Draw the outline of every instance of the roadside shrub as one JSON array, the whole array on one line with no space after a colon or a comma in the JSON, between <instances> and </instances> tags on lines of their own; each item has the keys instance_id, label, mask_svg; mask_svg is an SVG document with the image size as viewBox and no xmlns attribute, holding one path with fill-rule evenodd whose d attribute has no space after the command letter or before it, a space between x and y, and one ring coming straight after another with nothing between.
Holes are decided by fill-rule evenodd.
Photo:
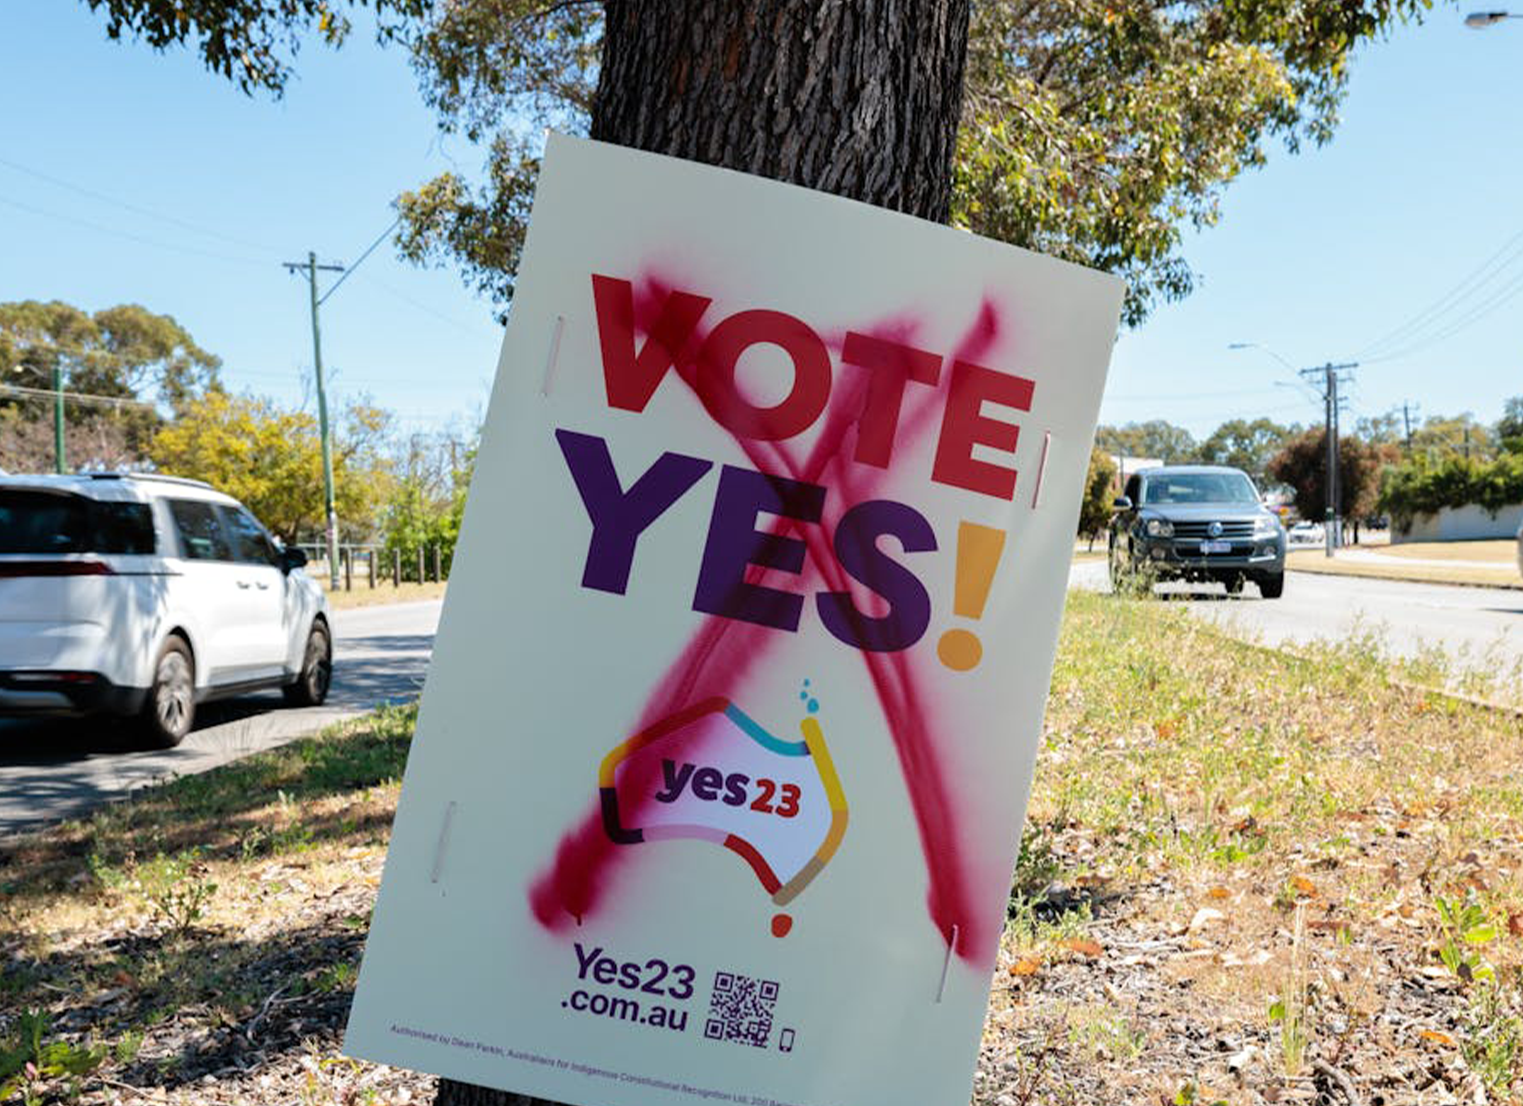
<instances>
[{"instance_id":1,"label":"roadside shrub","mask_svg":"<svg viewBox=\"0 0 1523 1106\"><path fill-rule=\"evenodd\" d=\"M143 898L155 908L176 935L183 935L204 917L206 907L216 890L216 885L204 878L204 870L193 850L172 857L160 855L138 867L135 873L135 888Z\"/></svg>"},{"instance_id":2,"label":"roadside shrub","mask_svg":"<svg viewBox=\"0 0 1523 1106\"><path fill-rule=\"evenodd\" d=\"M1380 511L1389 515L1397 529L1406 531L1418 515L1434 514L1443 509L1476 504L1493 516L1506 507L1523 502L1523 455L1507 453L1489 463L1452 456L1432 465L1422 458L1386 469L1377 505Z\"/></svg>"}]
</instances>

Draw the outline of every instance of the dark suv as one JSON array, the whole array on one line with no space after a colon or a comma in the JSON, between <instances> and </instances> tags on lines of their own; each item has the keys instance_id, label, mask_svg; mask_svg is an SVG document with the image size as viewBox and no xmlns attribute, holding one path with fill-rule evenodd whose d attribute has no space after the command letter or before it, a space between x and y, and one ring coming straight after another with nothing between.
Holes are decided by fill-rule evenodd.
<instances>
[{"instance_id":1,"label":"dark suv","mask_svg":"<svg viewBox=\"0 0 1523 1106\"><path fill-rule=\"evenodd\" d=\"M1110 525L1108 553L1112 585L1120 590L1130 584L1170 579L1223 582L1229 593L1239 593L1245 580L1252 579L1265 599L1279 598L1283 594L1286 535L1278 516L1263 506L1251 479L1239 469L1215 466L1164 466L1141 471L1128 478L1124 494L1113 502L1117 512Z\"/></svg>"}]
</instances>

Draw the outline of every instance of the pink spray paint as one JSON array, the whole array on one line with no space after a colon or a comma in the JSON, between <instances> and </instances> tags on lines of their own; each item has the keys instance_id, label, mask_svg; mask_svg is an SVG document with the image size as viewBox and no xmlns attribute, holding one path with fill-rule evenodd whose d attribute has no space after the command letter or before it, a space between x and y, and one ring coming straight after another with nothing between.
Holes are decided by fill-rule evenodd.
<instances>
[{"instance_id":1,"label":"pink spray paint","mask_svg":"<svg viewBox=\"0 0 1523 1106\"><path fill-rule=\"evenodd\" d=\"M969 869L971 830L960 817L945 767L948 734L935 730L916 667L906 653L862 652L895 748L916 822L929 883L927 908L933 923L950 946L956 929L956 956L972 964L992 960L999 928L976 908ZM846 506L880 494L891 472L853 463L846 445L866 402L866 385L859 379L833 390L815 445L802 460L783 444L731 436L758 472L814 484L828 473L836 490L819 525L804 526L781 518L769 529L774 535L792 532L806 544L805 584L816 574L832 592L852 590L826 539ZM717 695L739 700L748 677L783 636L770 628L708 616L649 695L631 731L635 732L701 699ZM554 932L568 929L606 905L618 869L631 852L608 840L599 807L593 803L581 820L562 837L554 857L529 890L530 907L538 922ZM906 443L927 432L944 402L950 374L943 372L937 385L906 399L898 436ZM952 358L980 361L997 341L1001 327L994 306L986 300ZM673 284L647 278L635 302L636 329L645 334ZM696 392L695 349L703 337L696 333L676 359L676 372ZM917 327L903 320L877 328L877 334L905 341ZM747 582L765 583L772 571L752 566Z\"/></svg>"}]
</instances>

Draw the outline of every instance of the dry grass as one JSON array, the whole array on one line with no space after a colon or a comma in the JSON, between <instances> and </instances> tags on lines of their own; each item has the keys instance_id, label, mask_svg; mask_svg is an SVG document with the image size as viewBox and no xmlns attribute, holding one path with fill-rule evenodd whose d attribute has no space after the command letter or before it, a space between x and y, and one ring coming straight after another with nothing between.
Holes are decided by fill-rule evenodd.
<instances>
[{"instance_id":1,"label":"dry grass","mask_svg":"<svg viewBox=\"0 0 1523 1106\"><path fill-rule=\"evenodd\" d=\"M1169 604L1074 593L1070 595L1037 774L972 1100L979 1106L1111 1104L1348 1102L1347 1086L1366 1104L1517 1103L1523 1090L1523 721L1390 680L1453 674L1395 669L1370 637L1292 657L1233 642ZM164 788L85 820L25 839L0 858L0 1065L29 1013L46 1017L57 1071L26 1077L18 1093L82 1102L380 1104L427 1099L431 1079L341 1059L336 1045L373 896L413 715L397 710Z\"/></svg>"},{"instance_id":2,"label":"dry grass","mask_svg":"<svg viewBox=\"0 0 1523 1106\"><path fill-rule=\"evenodd\" d=\"M1334 1071L1370 1103L1513 1102L1523 1090L1523 985L1523 721L1390 680L1428 674L1393 666L1372 637L1291 657L1238 644L1161 603L1071 594L1002 964L992 999L976 1101L1129 1103L1343 1101ZM1009 1073L1046 1051L1048 1077L1025 1099ZM1475 913L1463 927L1445 924L1439 905L1465 903ZM1085 1009L1102 1008L1099 1029Z\"/></svg>"},{"instance_id":3,"label":"dry grass","mask_svg":"<svg viewBox=\"0 0 1523 1106\"><path fill-rule=\"evenodd\" d=\"M379 582L373 590L364 581L356 580L353 590L329 591L325 578L322 583L330 605L333 609L340 610L424 600L441 599L447 588L447 582L406 582L394 587L388 582Z\"/></svg>"},{"instance_id":4,"label":"dry grass","mask_svg":"<svg viewBox=\"0 0 1523 1106\"><path fill-rule=\"evenodd\" d=\"M1338 575L1427 583L1468 585L1518 589L1523 588L1523 581L1515 564L1499 565L1496 569L1455 566L1402 563L1393 556L1390 563L1374 563L1337 557L1329 558L1320 550L1294 550L1287 555L1287 566L1290 570L1319 574Z\"/></svg>"},{"instance_id":5,"label":"dry grass","mask_svg":"<svg viewBox=\"0 0 1523 1106\"><path fill-rule=\"evenodd\" d=\"M1381 547L1382 555L1400 558L1413 558L1439 560L1454 560L1491 562L1515 571L1517 566L1517 545L1514 539L1499 539L1445 542L1417 542L1394 544Z\"/></svg>"}]
</instances>

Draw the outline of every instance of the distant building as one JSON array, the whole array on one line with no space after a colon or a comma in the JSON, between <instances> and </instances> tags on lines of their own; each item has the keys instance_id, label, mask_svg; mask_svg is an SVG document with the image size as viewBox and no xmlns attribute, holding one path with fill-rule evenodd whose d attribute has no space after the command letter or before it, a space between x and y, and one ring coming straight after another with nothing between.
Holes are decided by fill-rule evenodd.
<instances>
[{"instance_id":1,"label":"distant building","mask_svg":"<svg viewBox=\"0 0 1523 1106\"><path fill-rule=\"evenodd\" d=\"M1159 459L1120 455L1112 453L1110 458L1117 468L1117 486L1118 490L1124 487L1127 480L1130 476L1142 470L1152 468L1161 467L1165 462Z\"/></svg>"}]
</instances>

